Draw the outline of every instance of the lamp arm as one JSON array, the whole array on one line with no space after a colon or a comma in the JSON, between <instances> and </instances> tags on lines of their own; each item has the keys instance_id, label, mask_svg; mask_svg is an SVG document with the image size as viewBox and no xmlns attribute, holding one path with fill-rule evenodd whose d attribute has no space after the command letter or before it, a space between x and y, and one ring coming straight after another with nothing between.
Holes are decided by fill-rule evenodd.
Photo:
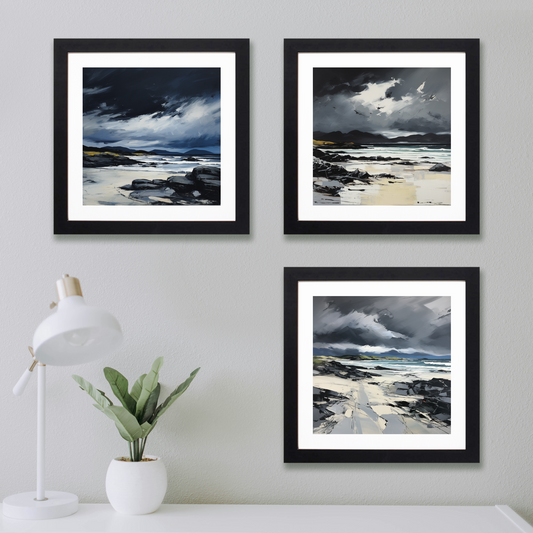
<instances>
[{"instance_id":1,"label":"lamp arm","mask_svg":"<svg viewBox=\"0 0 533 533\"><path fill-rule=\"evenodd\" d=\"M34 368L38 365L37 416L37 488L35 501L46 501L47 499L44 486L45 482L45 405L46 379L46 365L40 363L35 357L32 347L30 345L29 350L33 358L31 366L26 370L13 388L13 393L19 397L23 392L33 373Z\"/></svg>"},{"instance_id":2,"label":"lamp arm","mask_svg":"<svg viewBox=\"0 0 533 533\"><path fill-rule=\"evenodd\" d=\"M25 389L28 382L33 374L33 370L38 363L39 362L35 359L32 347L28 347L31 354L34 359L31 366L27 369L25 371L20 378L16 384L13 389L13 394L17 396L22 395Z\"/></svg>"},{"instance_id":3,"label":"lamp arm","mask_svg":"<svg viewBox=\"0 0 533 533\"><path fill-rule=\"evenodd\" d=\"M30 369L26 369L16 384L13 388L13 394L17 396L18 396L22 395L26 387L26 386L33 374L33 373Z\"/></svg>"}]
</instances>

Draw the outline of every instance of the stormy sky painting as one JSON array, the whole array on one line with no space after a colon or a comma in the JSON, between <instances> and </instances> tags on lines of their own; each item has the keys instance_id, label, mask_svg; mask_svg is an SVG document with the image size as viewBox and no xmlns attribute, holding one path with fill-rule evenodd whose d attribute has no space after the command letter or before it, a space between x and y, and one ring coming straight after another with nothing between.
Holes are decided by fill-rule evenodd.
<instances>
[{"instance_id":1,"label":"stormy sky painting","mask_svg":"<svg viewBox=\"0 0 533 533\"><path fill-rule=\"evenodd\" d=\"M314 297L313 345L314 355L341 355L354 354L372 356L388 356L410 358L439 356L449 358L451 349L451 300L449 296L422 297L392 296L365 297Z\"/></svg>"},{"instance_id":2,"label":"stormy sky painting","mask_svg":"<svg viewBox=\"0 0 533 533\"><path fill-rule=\"evenodd\" d=\"M313 130L324 132L339 131L345 133L355 130L380 134L390 138L408 135L433 133L438 134L451 133L451 68L313 68Z\"/></svg>"},{"instance_id":3,"label":"stormy sky painting","mask_svg":"<svg viewBox=\"0 0 533 533\"><path fill-rule=\"evenodd\" d=\"M166 150L172 152L184 152L191 149L203 149L220 154L220 68L83 68L83 145L92 147L117 146L135 150Z\"/></svg>"}]
</instances>

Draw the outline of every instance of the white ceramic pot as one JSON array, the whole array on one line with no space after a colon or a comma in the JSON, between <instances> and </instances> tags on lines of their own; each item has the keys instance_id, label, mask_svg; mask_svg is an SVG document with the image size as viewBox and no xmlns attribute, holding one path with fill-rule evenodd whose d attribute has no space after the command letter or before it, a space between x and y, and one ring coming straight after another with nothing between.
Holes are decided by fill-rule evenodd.
<instances>
[{"instance_id":1,"label":"white ceramic pot","mask_svg":"<svg viewBox=\"0 0 533 533\"><path fill-rule=\"evenodd\" d=\"M136 462L122 461L118 458L113 459L109 466L106 477L106 492L110 503L116 511L123 514L134 515L148 514L157 510L161 505L167 489L167 475L165 466L162 460L158 457L146 455L147 458L155 459L154 461Z\"/></svg>"}]
</instances>

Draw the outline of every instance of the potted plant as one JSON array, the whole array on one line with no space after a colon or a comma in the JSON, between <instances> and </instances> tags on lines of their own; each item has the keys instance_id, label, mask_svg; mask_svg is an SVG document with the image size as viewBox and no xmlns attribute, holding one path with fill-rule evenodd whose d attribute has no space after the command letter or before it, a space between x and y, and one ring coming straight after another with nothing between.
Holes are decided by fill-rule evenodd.
<instances>
[{"instance_id":1,"label":"potted plant","mask_svg":"<svg viewBox=\"0 0 533 533\"><path fill-rule=\"evenodd\" d=\"M160 392L159 371L163 363L163 356L155 360L149 373L139 377L130 390L128 380L118 371L108 367L104 368L104 374L116 398L120 401L121 405L114 405L104 392L96 388L89 382L77 375L73 376L74 380L97 402L93 405L114 422L120 434L129 443L129 456L116 458L112 460L107 472L106 481L106 492L111 504L116 511L126 514L146 514L156 511L162 503L167 487L166 469L160 457L144 455L147 438L165 412L186 390L200 369L199 367L162 402L158 405Z\"/></svg>"}]
</instances>

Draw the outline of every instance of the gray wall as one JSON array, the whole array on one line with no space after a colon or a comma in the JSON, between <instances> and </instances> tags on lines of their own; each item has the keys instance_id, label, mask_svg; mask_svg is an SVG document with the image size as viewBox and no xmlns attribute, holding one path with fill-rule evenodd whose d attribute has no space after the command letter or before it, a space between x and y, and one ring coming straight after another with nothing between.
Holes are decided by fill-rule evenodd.
<instances>
[{"instance_id":1,"label":"gray wall","mask_svg":"<svg viewBox=\"0 0 533 533\"><path fill-rule=\"evenodd\" d=\"M161 378L167 390L197 366L203 367L194 384L149 438L147 451L163 455L171 480L166 502L178 503L510 505L533 524L532 428L531 301L531 254L532 192L530 167L533 6L529 0L413 1L303 0L264 2L246 0L178 2L169 0L3 1L0 5L1 83L0 160L1 164L0 303L2 446L3 458L0 474L0 497L32 489L34 481L35 382L22 398L12 397L11 388L30 359L26 350L37 324L48 315L48 303L55 297L54 282L65 272L81 278L87 302L113 310L123 326L126 342L107 364L135 378L146 370L156 356L166 356ZM481 266L481 311L481 463L477 465L284 465L282 452L283 266L354 266ZM285 37L481 38L481 170L482 236L283 236L282 220L283 134L283 41ZM97 38L251 37L251 236L53 236L53 37ZM49 368L48 453L49 488L77 492L82 502L105 502L104 477L110 458L127 451L113 424L97 412L69 376L75 372L104 387L100 362L74 369Z\"/></svg>"}]
</instances>

